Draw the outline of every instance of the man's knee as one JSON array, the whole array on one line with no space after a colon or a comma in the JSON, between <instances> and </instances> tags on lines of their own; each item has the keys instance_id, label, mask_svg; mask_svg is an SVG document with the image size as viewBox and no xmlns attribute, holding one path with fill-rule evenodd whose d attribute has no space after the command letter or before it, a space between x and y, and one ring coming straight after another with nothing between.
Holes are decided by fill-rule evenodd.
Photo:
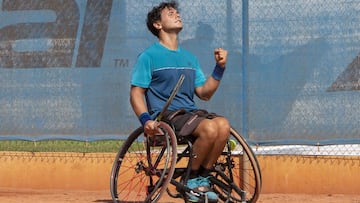
<instances>
[{"instance_id":1,"label":"man's knee","mask_svg":"<svg viewBox=\"0 0 360 203\"><path fill-rule=\"evenodd\" d=\"M218 132L218 125L213 120L209 119L206 119L202 121L201 122L195 131L198 136L205 138L210 141L216 139Z\"/></svg>"},{"instance_id":2,"label":"man's knee","mask_svg":"<svg viewBox=\"0 0 360 203\"><path fill-rule=\"evenodd\" d=\"M201 135L206 137L207 139L214 140L218 140L224 138L225 140L228 136L230 129L230 125L227 119L225 118L217 118L213 119L206 119L200 123L199 128L200 126L199 130Z\"/></svg>"},{"instance_id":3,"label":"man's knee","mask_svg":"<svg viewBox=\"0 0 360 203\"><path fill-rule=\"evenodd\" d=\"M218 131L221 132L229 132L230 130L231 125L230 124L228 120L229 119L227 119L223 117L219 117L214 119L213 119L216 123L216 124L218 127Z\"/></svg>"},{"instance_id":4,"label":"man's knee","mask_svg":"<svg viewBox=\"0 0 360 203\"><path fill-rule=\"evenodd\" d=\"M218 135L217 140L220 142L227 141L230 133L230 128L231 126L229 122L226 118L222 117L218 117L215 121L217 126L218 126Z\"/></svg>"}]
</instances>

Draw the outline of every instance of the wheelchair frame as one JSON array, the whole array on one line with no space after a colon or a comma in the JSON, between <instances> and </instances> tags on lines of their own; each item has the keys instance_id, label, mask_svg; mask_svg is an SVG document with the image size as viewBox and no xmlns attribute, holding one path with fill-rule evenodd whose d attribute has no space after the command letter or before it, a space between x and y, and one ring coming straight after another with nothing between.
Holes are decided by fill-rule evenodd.
<instances>
[{"instance_id":1,"label":"wheelchair frame","mask_svg":"<svg viewBox=\"0 0 360 203\"><path fill-rule=\"evenodd\" d=\"M157 202L165 192L172 198L181 198L188 203L187 192L197 196L204 202L208 201L204 195L191 190L185 184L190 174L192 159L192 140L186 137L177 137L173 129L167 123L160 121L160 128L162 133L153 137L144 137L143 130L142 126L132 132L128 138L122 145L116 156L112 169L110 181L110 188L113 202ZM219 202L226 202L255 203L260 195L262 182L260 168L255 155L243 137L242 137L231 127L229 140L217 162L212 169L210 180L212 184L214 192L219 196ZM229 142L235 142L235 147Z\"/></svg>"}]
</instances>

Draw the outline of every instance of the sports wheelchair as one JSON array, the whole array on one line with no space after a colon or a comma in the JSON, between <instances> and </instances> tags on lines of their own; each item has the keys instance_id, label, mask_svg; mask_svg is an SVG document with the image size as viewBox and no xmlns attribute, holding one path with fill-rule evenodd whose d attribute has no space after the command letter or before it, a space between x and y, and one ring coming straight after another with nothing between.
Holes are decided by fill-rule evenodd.
<instances>
[{"instance_id":1,"label":"sports wheelchair","mask_svg":"<svg viewBox=\"0 0 360 203\"><path fill-rule=\"evenodd\" d=\"M165 193L171 198L182 198L185 203L190 202L187 194L197 195L203 202L207 202L207 197L188 188L185 184L189 177L193 157L192 146L193 140L188 137L178 137L170 125L160 120L160 131L159 135L148 137L144 136L142 126L133 131L122 145L116 156L112 169L110 181L110 187L112 198L115 203L120 202L157 202ZM221 155L211 170L210 180L213 190L219 197L219 202L240 203L255 203L260 195L262 181L260 169L255 155L242 136L241 136L231 127L229 139Z\"/></svg>"}]
</instances>

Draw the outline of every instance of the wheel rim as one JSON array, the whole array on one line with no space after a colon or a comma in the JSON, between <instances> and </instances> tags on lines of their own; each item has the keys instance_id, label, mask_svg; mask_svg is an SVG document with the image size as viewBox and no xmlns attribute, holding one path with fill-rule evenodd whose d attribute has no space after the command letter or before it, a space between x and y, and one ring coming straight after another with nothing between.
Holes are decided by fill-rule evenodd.
<instances>
[{"instance_id":1,"label":"wheel rim","mask_svg":"<svg viewBox=\"0 0 360 203\"><path fill-rule=\"evenodd\" d=\"M172 138L175 134L167 135L162 139L163 143L162 145L156 145L146 144L142 131L142 129L138 129L129 136L128 140L124 143L119 152L114 163L111 178L111 191L114 202L126 201L127 202L155 202L159 199L166 188L162 185L167 185L172 175L175 168L176 158L176 139ZM160 127L166 130L172 130L168 125L166 127L163 122ZM151 156L147 156L146 147L152 152ZM175 142L175 146L171 144Z\"/></svg>"}]
</instances>

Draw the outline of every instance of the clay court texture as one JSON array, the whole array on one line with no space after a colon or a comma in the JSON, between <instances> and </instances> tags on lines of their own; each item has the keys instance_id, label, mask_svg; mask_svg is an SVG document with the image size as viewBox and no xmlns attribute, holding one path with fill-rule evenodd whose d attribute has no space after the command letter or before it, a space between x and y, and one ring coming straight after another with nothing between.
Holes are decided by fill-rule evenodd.
<instances>
[{"instance_id":1,"label":"clay court texture","mask_svg":"<svg viewBox=\"0 0 360 203\"><path fill-rule=\"evenodd\" d=\"M25 202L34 203L61 203L65 202L82 203L111 203L112 201L109 194L108 190L96 191L70 190L38 190L8 189L0 188L0 202L13 203ZM262 194L257 202L260 203L320 203L360 203L360 195L343 195L321 194ZM185 201L178 199L172 199L166 196L160 199L159 203L180 203Z\"/></svg>"},{"instance_id":2,"label":"clay court texture","mask_svg":"<svg viewBox=\"0 0 360 203\"><path fill-rule=\"evenodd\" d=\"M0 202L111 202L111 197L109 189L111 168L114 160L115 153L81 153L35 152L0 152ZM258 159L262 174L262 191L258 203L294 202L360 203L360 159L358 154L346 154L328 149L333 153L326 152L326 149L319 149L317 153L308 154L302 150L302 154L284 154L284 146L280 153L278 148L271 148L267 147L257 154ZM183 202L179 199L174 199L164 196L159 202ZM295 148L301 146L292 146L292 153Z\"/></svg>"}]
</instances>

